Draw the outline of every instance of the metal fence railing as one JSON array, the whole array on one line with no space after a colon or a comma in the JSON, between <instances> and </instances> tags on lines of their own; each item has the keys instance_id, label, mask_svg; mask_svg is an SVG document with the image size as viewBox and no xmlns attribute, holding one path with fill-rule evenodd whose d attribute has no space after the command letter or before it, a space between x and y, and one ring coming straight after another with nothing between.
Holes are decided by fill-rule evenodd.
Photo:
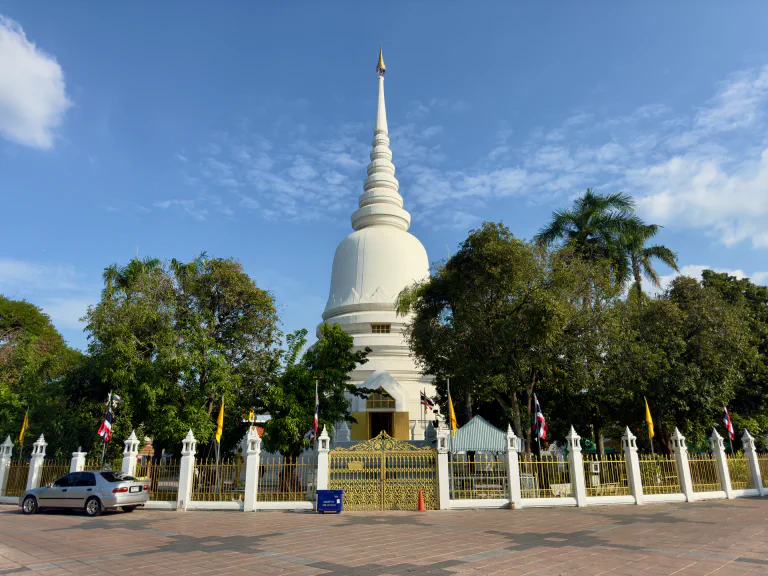
<instances>
[{"instance_id":1,"label":"metal fence railing","mask_svg":"<svg viewBox=\"0 0 768 576\"><path fill-rule=\"evenodd\" d=\"M118 471L122 469L122 456L111 460L106 459L103 463L100 457L92 458L86 459L83 470L87 471L116 470Z\"/></svg>"},{"instance_id":2,"label":"metal fence railing","mask_svg":"<svg viewBox=\"0 0 768 576\"><path fill-rule=\"evenodd\" d=\"M177 501L180 470L180 462L177 460L161 459L159 462L148 459L142 462L138 462L135 471L135 475L138 479L147 480L150 487L150 500L155 501Z\"/></svg>"},{"instance_id":3,"label":"metal fence railing","mask_svg":"<svg viewBox=\"0 0 768 576\"><path fill-rule=\"evenodd\" d=\"M257 494L257 500L262 502L299 501L314 500L316 481L316 459L314 454L305 454L298 457L285 457L279 454L262 454L260 459L259 472L259 484Z\"/></svg>"},{"instance_id":4,"label":"metal fence railing","mask_svg":"<svg viewBox=\"0 0 768 576\"><path fill-rule=\"evenodd\" d=\"M539 458L534 455L525 455L521 454L519 464L522 498L543 498L566 497L572 496L571 476L568 462L556 460L549 458Z\"/></svg>"},{"instance_id":5,"label":"metal fence railing","mask_svg":"<svg viewBox=\"0 0 768 576\"><path fill-rule=\"evenodd\" d=\"M70 469L70 459L60 459L52 460L44 460L40 473L39 486L46 486L68 473Z\"/></svg>"},{"instance_id":6,"label":"metal fence railing","mask_svg":"<svg viewBox=\"0 0 768 576\"><path fill-rule=\"evenodd\" d=\"M749 469L749 465L745 455L743 453L727 454L726 456L732 489L745 489L752 488L751 474Z\"/></svg>"},{"instance_id":7,"label":"metal fence railing","mask_svg":"<svg viewBox=\"0 0 768 576\"><path fill-rule=\"evenodd\" d=\"M583 454L584 473L587 496L599 496L630 495L625 457L619 454L606 454L601 457L597 454Z\"/></svg>"},{"instance_id":8,"label":"metal fence railing","mask_svg":"<svg viewBox=\"0 0 768 576\"><path fill-rule=\"evenodd\" d=\"M30 463L29 460L11 460L10 464L7 470L8 478L3 496L20 496L25 492Z\"/></svg>"},{"instance_id":9,"label":"metal fence railing","mask_svg":"<svg viewBox=\"0 0 768 576\"><path fill-rule=\"evenodd\" d=\"M758 454L758 464L761 475L763 487L768 488L768 453Z\"/></svg>"},{"instance_id":10,"label":"metal fence railing","mask_svg":"<svg viewBox=\"0 0 768 576\"><path fill-rule=\"evenodd\" d=\"M718 476L716 462L714 456L710 454L703 453L701 454L689 454L689 465L692 483L694 492L698 492L721 491L722 487Z\"/></svg>"},{"instance_id":11,"label":"metal fence railing","mask_svg":"<svg viewBox=\"0 0 768 576\"><path fill-rule=\"evenodd\" d=\"M508 486L507 460L505 454L494 454L482 453L470 458L465 454L452 454L450 483L449 481L451 499L500 499L509 497Z\"/></svg>"},{"instance_id":12,"label":"metal fence railing","mask_svg":"<svg viewBox=\"0 0 768 576\"><path fill-rule=\"evenodd\" d=\"M639 454L639 461L643 491L646 494L668 494L681 492L676 463L673 456L660 454Z\"/></svg>"},{"instance_id":13,"label":"metal fence railing","mask_svg":"<svg viewBox=\"0 0 768 576\"><path fill-rule=\"evenodd\" d=\"M245 482L245 464L242 458L235 457L223 460L217 464L214 460L200 460L195 463L192 485L191 500L196 501L243 501Z\"/></svg>"}]
</instances>

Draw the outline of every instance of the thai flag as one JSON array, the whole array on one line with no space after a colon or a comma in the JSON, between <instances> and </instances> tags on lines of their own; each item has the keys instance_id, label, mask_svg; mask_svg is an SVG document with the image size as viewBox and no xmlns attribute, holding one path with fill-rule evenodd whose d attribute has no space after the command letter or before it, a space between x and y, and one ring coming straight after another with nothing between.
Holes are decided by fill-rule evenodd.
<instances>
[{"instance_id":1,"label":"thai flag","mask_svg":"<svg viewBox=\"0 0 768 576\"><path fill-rule=\"evenodd\" d=\"M735 439L735 435L734 430L727 408L724 403L724 408L723 423L731 441Z\"/></svg>"},{"instance_id":2,"label":"thai flag","mask_svg":"<svg viewBox=\"0 0 768 576\"><path fill-rule=\"evenodd\" d=\"M110 441L112 432L112 424L113 416L111 403L108 407L107 413L103 422L98 430L97 434L103 438L103 442L106 443Z\"/></svg>"},{"instance_id":3,"label":"thai flag","mask_svg":"<svg viewBox=\"0 0 768 576\"><path fill-rule=\"evenodd\" d=\"M537 437L545 441L548 429L548 425L542 412L541 407L538 400L536 395L534 395L535 405L535 417L534 432Z\"/></svg>"},{"instance_id":4,"label":"thai flag","mask_svg":"<svg viewBox=\"0 0 768 576\"><path fill-rule=\"evenodd\" d=\"M310 439L313 443L317 437L318 433L319 424L318 420L319 404L319 398L318 394L317 381L316 382L316 408L312 425L310 433Z\"/></svg>"},{"instance_id":5,"label":"thai flag","mask_svg":"<svg viewBox=\"0 0 768 576\"><path fill-rule=\"evenodd\" d=\"M427 409L432 410L434 411L435 403L428 397L426 395L424 391L420 391L421 397L421 404L427 408Z\"/></svg>"}]
</instances>

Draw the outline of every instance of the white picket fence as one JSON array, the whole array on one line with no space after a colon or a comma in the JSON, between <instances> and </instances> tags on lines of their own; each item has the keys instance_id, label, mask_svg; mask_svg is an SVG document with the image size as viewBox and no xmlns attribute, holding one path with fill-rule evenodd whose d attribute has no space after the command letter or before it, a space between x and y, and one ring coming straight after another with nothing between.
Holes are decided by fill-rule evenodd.
<instances>
[{"instance_id":1,"label":"white picket fence","mask_svg":"<svg viewBox=\"0 0 768 576\"><path fill-rule=\"evenodd\" d=\"M758 454L753 437L746 430L742 438L744 456L726 455L721 435L715 429L710 439L711 454L689 458L685 439L676 428L672 438L673 456L638 454L635 437L627 427L622 439L623 456L583 457L580 438L573 427L567 437L568 459L535 458L519 452L519 440L509 428L505 453L496 455L478 455L471 460L464 455L449 454L448 429L437 430L437 471L440 509L483 508L509 508L681 502L768 495L768 454ZM146 476L152 484L152 498L145 508L186 510L209 509L250 511L282 509L313 510L316 491L328 488L330 439L325 428L319 437L317 454L308 453L294 459L261 452L261 439L253 427L246 436L244 458L221 465L196 459L197 442L191 429L184 440L180 461L154 466L137 464L139 442L134 433L126 440L120 469L128 475ZM73 452L67 471L66 462L46 460L46 443L42 434L34 444L30 461L11 460L13 445L9 436L0 447L0 503L17 503L24 491L50 481L53 476L86 469L86 453Z\"/></svg>"}]
</instances>

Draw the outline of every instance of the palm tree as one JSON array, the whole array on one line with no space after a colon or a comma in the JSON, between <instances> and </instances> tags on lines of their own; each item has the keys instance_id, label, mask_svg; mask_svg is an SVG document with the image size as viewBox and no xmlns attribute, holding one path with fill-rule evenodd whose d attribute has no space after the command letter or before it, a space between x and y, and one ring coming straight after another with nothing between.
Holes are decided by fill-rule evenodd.
<instances>
[{"instance_id":1,"label":"palm tree","mask_svg":"<svg viewBox=\"0 0 768 576\"><path fill-rule=\"evenodd\" d=\"M626 227L621 234L620 243L630 263L631 273L634 278L637 291L638 303L642 303L642 279L645 275L656 288L661 287L660 278L653 266L653 261L657 259L679 273L676 253L662 245L645 246L647 242L656 235L661 226L653 224L648 225L640 221Z\"/></svg>"},{"instance_id":2,"label":"palm tree","mask_svg":"<svg viewBox=\"0 0 768 576\"><path fill-rule=\"evenodd\" d=\"M121 266L117 264L113 264L105 268L102 276L105 284L105 293L112 293L116 290L120 289L124 289L130 286L131 282L144 273L151 273L162 266L162 260L155 258L147 257L141 260L137 258L132 259L127 265Z\"/></svg>"},{"instance_id":3,"label":"palm tree","mask_svg":"<svg viewBox=\"0 0 768 576\"><path fill-rule=\"evenodd\" d=\"M554 211L552 218L533 238L542 245L551 245L561 241L572 246L589 259L606 258L612 262L617 282L623 282L629 274L628 258L623 249L620 239L622 232L627 228L643 224L633 213L635 205L631 196L621 192L605 195L597 193L588 188L582 197L577 198L572 209Z\"/></svg>"}]
</instances>

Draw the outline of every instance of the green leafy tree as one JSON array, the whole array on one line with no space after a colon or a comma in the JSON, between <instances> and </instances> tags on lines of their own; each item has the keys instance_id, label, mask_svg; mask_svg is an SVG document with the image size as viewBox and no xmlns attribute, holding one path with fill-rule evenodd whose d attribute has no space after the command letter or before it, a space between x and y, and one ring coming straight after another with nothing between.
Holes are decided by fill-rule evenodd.
<instances>
[{"instance_id":1,"label":"green leafy tree","mask_svg":"<svg viewBox=\"0 0 768 576\"><path fill-rule=\"evenodd\" d=\"M13 300L0 296L0 442L8 435L17 443L25 413L29 409L29 427L25 437L24 456L31 454L33 441L43 432L49 445L48 455L63 455L72 447L68 439L74 419L66 404L62 403L63 385L69 372L75 369L82 360L82 355L68 346L45 314L37 307L27 302Z\"/></svg>"},{"instance_id":2,"label":"green leafy tree","mask_svg":"<svg viewBox=\"0 0 768 576\"><path fill-rule=\"evenodd\" d=\"M626 340L622 352L622 361L615 366L623 386L628 390L626 401L617 413L617 421L634 427L643 442L647 442L644 421L644 397L647 397L656 425L655 442L660 450L669 451L671 433L677 426L691 442L705 446L712 427L720 422L723 403L731 402L744 380L743 366L754 361L756 353L741 308L728 302L714 289L704 286L693 278L677 277L662 297L650 300L642 307L621 304L617 306Z\"/></svg>"},{"instance_id":3,"label":"green leafy tree","mask_svg":"<svg viewBox=\"0 0 768 576\"><path fill-rule=\"evenodd\" d=\"M754 356L746 354L741 368L744 378L738 385L729 406L734 425L740 430L747 428L760 443L765 442L765 432L768 432L768 287L755 284L748 279L739 279L728 274L705 270L702 275L702 286L716 291L725 301L742 310L744 320L750 341L756 352Z\"/></svg>"},{"instance_id":4,"label":"green leafy tree","mask_svg":"<svg viewBox=\"0 0 768 576\"><path fill-rule=\"evenodd\" d=\"M605 454L604 437L617 431L614 425L618 405L624 398L626 392L621 379L616 372L616 365L621 363L625 333L615 307L620 301L620 288L612 281L609 261L588 261L577 259L567 270L571 276L570 291L571 312L553 347L548 361L557 369L557 376L543 382L545 397L551 399L548 408L552 417L553 430L560 438L572 424L585 436L591 434L599 454ZM589 299L585 301L584 294L589 294Z\"/></svg>"},{"instance_id":5,"label":"green leafy tree","mask_svg":"<svg viewBox=\"0 0 768 576\"><path fill-rule=\"evenodd\" d=\"M135 426L151 437L157 455L164 449L175 450L190 427L203 446L212 440L219 404L225 403L225 432L222 444L224 451L231 450L246 430L241 417L252 407L259 407L265 386L277 366L279 334L273 296L255 285L238 263L230 259L208 259L203 255L188 264L176 261L166 264L154 260L132 261L125 267L112 266L104 272L105 285L100 302L88 310L89 353L94 364L90 377L82 380L83 393L92 398L104 398L111 389L123 398L115 421L116 439L122 439Z\"/></svg>"},{"instance_id":6,"label":"green leafy tree","mask_svg":"<svg viewBox=\"0 0 768 576\"><path fill-rule=\"evenodd\" d=\"M371 349L354 350L352 337L335 324L323 324L320 328L320 339L304 353L307 341L305 329L298 330L286 337L287 347L283 354L283 366L275 380L266 390L264 400L271 419L266 425L264 440L265 450L272 452L279 452L288 458L295 458L310 445L307 436L313 422L315 409L315 386L317 385L319 400L319 429L326 425L332 429L337 422L356 422L349 409L349 396L365 397L372 391L350 383L348 374L359 366L367 362L367 355Z\"/></svg>"},{"instance_id":7,"label":"green leafy tree","mask_svg":"<svg viewBox=\"0 0 768 576\"><path fill-rule=\"evenodd\" d=\"M398 314L411 316L406 332L410 347L423 373L434 376L443 412L447 413L446 379L450 377L452 397L460 399L457 409L463 406L463 423L471 418L473 405L495 402L502 411L490 417L500 426L512 420L519 436L530 435L529 419L533 390L553 371L550 362L555 342L571 311L567 296L570 276L567 272L569 261L540 247L516 239L504 224L484 223L480 229L471 231L456 253L426 281L405 289L398 297Z\"/></svg>"}]
</instances>

